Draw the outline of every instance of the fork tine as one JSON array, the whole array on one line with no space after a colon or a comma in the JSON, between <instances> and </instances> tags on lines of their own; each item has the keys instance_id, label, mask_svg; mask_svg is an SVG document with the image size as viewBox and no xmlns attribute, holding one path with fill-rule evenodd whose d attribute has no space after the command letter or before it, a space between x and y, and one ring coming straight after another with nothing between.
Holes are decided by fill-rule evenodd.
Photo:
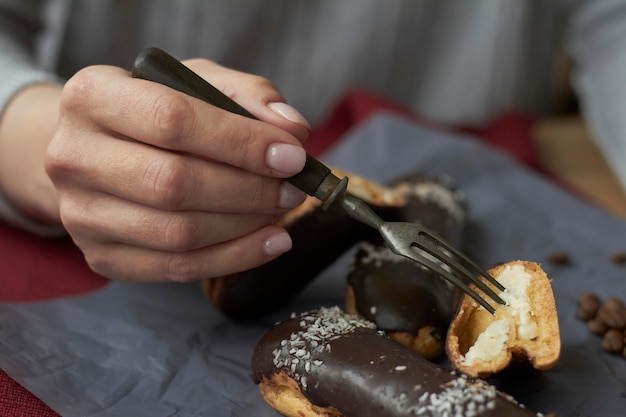
<instances>
[{"instance_id":1,"label":"fork tine","mask_svg":"<svg viewBox=\"0 0 626 417\"><path fill-rule=\"evenodd\" d=\"M419 239L413 242L413 246L424 251L440 261L456 272L466 277L489 297L493 300L500 304L505 304L504 300L497 294L485 283L480 279L479 274L484 276L487 280L495 285L501 291L505 289L502 285L472 261L442 239L438 239L436 235L424 231L420 231L419 236L423 238L426 236L427 240ZM454 255L461 260L473 270L472 272L453 257Z\"/></svg>"},{"instance_id":2,"label":"fork tine","mask_svg":"<svg viewBox=\"0 0 626 417\"><path fill-rule=\"evenodd\" d=\"M415 247L424 251L445 264L453 270L466 277L484 293L492 299L500 304L504 304L505 303L497 293L479 278L479 276L469 270L455 259L445 253L438 247L434 248L425 243L414 242L414 247Z\"/></svg>"},{"instance_id":3,"label":"fork tine","mask_svg":"<svg viewBox=\"0 0 626 417\"><path fill-rule=\"evenodd\" d=\"M444 268L443 265L433 261L414 252L414 256L411 259L431 270L450 282L454 285L462 290L469 295L480 304L493 315L495 313L495 309L483 298L463 281L456 276L453 272Z\"/></svg>"},{"instance_id":4,"label":"fork tine","mask_svg":"<svg viewBox=\"0 0 626 417\"><path fill-rule=\"evenodd\" d=\"M418 234L421 236L426 236L438 246L445 249L458 258L462 260L474 270L474 274L470 273L469 277L473 277L476 275L481 275L497 288L502 291L504 291L505 287L487 272L476 264L469 258L448 243L431 232L422 231ZM438 255L441 251L429 248L428 252L439 259L446 263L449 258L441 259ZM471 280L475 283L481 282L477 277Z\"/></svg>"},{"instance_id":5,"label":"fork tine","mask_svg":"<svg viewBox=\"0 0 626 417\"><path fill-rule=\"evenodd\" d=\"M480 274L488 281L501 291L504 291L506 288L486 271L477 265L472 260L452 246L449 243L433 234L425 231L421 231L419 235L426 236L433 241L436 245L445 249L458 258L462 260L474 270L474 274L476 275Z\"/></svg>"}]
</instances>

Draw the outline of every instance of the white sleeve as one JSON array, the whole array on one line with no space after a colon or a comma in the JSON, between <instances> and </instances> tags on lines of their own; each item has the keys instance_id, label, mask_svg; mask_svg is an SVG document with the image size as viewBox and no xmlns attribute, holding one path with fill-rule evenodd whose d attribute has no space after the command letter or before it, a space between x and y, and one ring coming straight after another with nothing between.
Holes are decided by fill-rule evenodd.
<instances>
[{"instance_id":1,"label":"white sleeve","mask_svg":"<svg viewBox=\"0 0 626 417\"><path fill-rule=\"evenodd\" d=\"M626 1L622 0L573 1L569 22L569 27L566 40L569 51L575 61L575 67L572 80L575 89L580 99L582 112L593 138L621 182L626 188Z\"/></svg>"}]
</instances>

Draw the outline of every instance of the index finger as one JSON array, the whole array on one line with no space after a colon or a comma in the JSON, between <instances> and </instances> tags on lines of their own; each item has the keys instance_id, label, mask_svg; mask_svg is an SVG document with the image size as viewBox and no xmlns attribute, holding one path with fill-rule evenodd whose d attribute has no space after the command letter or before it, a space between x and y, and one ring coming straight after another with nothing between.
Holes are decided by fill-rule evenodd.
<instances>
[{"instance_id":1,"label":"index finger","mask_svg":"<svg viewBox=\"0 0 626 417\"><path fill-rule=\"evenodd\" d=\"M168 91L167 94L156 96L154 111L154 118L157 128L162 134L147 140L161 148L185 151L264 175L279 177L289 177L301 171L305 162L306 154L299 140L287 132L267 123L232 113L181 93Z\"/></svg>"},{"instance_id":2,"label":"index finger","mask_svg":"<svg viewBox=\"0 0 626 417\"><path fill-rule=\"evenodd\" d=\"M297 138L285 131L267 123L234 114L154 82L131 78L129 72L113 67L99 67L99 71L93 70L85 74L75 76L66 89L82 95L81 99L89 106L91 121L119 135L168 150L190 153L234 166L263 175L277 177L288 177L300 172L305 162L306 154Z\"/></svg>"}]
</instances>

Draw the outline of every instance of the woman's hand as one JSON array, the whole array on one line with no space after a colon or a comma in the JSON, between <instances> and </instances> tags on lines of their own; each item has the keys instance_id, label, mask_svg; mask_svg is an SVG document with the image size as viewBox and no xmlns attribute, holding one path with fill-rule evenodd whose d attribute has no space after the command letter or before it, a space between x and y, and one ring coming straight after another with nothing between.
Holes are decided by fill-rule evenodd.
<instances>
[{"instance_id":1,"label":"woman's hand","mask_svg":"<svg viewBox=\"0 0 626 417\"><path fill-rule=\"evenodd\" d=\"M184 282L238 272L263 264L290 249L292 241L284 230L271 224L275 218L304 200L305 194L281 179L297 174L305 164L305 153L301 145L311 129L302 116L285 103L279 92L266 79L226 69L204 59L184 62L260 119L254 120L230 113L156 83L132 78L128 72L115 67L97 66L82 70L66 83L61 99L60 122L47 152L46 169L57 190L62 222L94 271L110 278L139 281L171 281Z\"/></svg>"}]
</instances>

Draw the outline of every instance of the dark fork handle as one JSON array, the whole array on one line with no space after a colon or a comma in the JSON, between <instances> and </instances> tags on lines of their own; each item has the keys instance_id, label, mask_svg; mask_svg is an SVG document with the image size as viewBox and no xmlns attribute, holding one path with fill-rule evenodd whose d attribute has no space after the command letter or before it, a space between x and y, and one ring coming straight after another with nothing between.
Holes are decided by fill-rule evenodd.
<instances>
[{"instance_id":1,"label":"dark fork handle","mask_svg":"<svg viewBox=\"0 0 626 417\"><path fill-rule=\"evenodd\" d=\"M157 48L148 48L138 55L132 69L132 77L139 78L159 83L233 113L255 119L256 117L173 57L162 50ZM308 194L316 197L325 202L330 198L332 193L336 188L340 180L332 174L330 169L317 159L307 154L305 166L301 172L287 179L292 184ZM330 188L321 184L331 184Z\"/></svg>"}]
</instances>

